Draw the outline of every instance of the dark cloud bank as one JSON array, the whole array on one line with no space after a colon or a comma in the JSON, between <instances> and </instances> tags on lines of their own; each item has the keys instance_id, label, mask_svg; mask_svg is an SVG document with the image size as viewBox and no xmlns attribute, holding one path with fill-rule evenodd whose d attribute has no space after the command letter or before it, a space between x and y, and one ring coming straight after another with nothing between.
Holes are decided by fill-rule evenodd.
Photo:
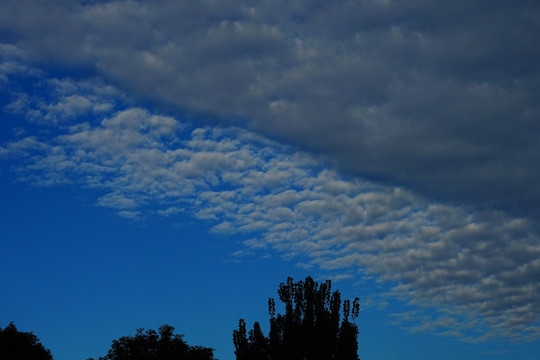
<instances>
[{"instance_id":1,"label":"dark cloud bank","mask_svg":"<svg viewBox=\"0 0 540 360\"><path fill-rule=\"evenodd\" d=\"M368 200L390 214L371 223L357 214L363 227L349 225L339 209L365 207L360 196L363 180L344 188L343 199L330 191L298 200L297 215L314 214L324 223L324 231L305 232L315 240L298 243L298 250L311 254L326 268L357 264L388 280L403 283L397 289L425 302L454 305L482 315L487 325L500 330L496 333L513 337L519 332L538 338L538 276L539 272L538 217L540 213L540 166L540 76L537 63L540 58L540 8L535 1L300 1L199 1L195 2L75 1L5 1L0 4L0 33L34 62L95 72L132 95L179 114L246 126L255 131L328 157L347 173L385 183L410 187L417 194L464 207L429 206L411 195L381 189L380 198ZM423 326L447 325L463 332L476 326L474 320L462 321L458 327L452 309L446 309L447 316ZM200 197L201 217L214 216L218 206ZM118 192L100 200L107 203L133 205ZM327 239L341 245L333 251L316 253ZM255 224L255 218L238 219L233 211L228 224ZM225 204L233 208L244 201L239 198ZM81 140L90 134L81 132L69 138ZM267 239L268 244L281 244L278 240ZM147 114L134 111L146 120Z\"/></svg>"},{"instance_id":2,"label":"dark cloud bank","mask_svg":"<svg viewBox=\"0 0 540 360\"><path fill-rule=\"evenodd\" d=\"M253 129L328 155L343 168L355 174L412 186L419 192L439 197L502 208L524 214L539 215L540 191L536 185L539 178L539 76L537 62L540 57L540 10L535 1L414 1L258 1L136 2L132 1L86 2L2 2L1 31L42 60L91 68L137 95L183 111L215 115L226 121L247 120Z\"/></svg>"}]
</instances>

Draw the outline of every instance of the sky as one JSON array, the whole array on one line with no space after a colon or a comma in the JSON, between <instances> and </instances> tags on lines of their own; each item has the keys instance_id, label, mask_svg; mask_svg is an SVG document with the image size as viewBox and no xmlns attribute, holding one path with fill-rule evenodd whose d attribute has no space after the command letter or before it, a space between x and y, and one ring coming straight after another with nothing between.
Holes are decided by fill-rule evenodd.
<instances>
[{"instance_id":1,"label":"sky","mask_svg":"<svg viewBox=\"0 0 540 360\"><path fill-rule=\"evenodd\" d=\"M462 0L240 1L2 0L0 12L0 328L13 321L21 331L33 331L57 360L83 359L105 355L113 339L164 324L173 325L189 344L213 347L219 360L234 360L232 333L241 318L268 326L267 300L287 278L331 279L344 298L360 297L359 354L362 359L537 359L540 354L540 136L540 7L537 1Z\"/></svg>"}]
</instances>

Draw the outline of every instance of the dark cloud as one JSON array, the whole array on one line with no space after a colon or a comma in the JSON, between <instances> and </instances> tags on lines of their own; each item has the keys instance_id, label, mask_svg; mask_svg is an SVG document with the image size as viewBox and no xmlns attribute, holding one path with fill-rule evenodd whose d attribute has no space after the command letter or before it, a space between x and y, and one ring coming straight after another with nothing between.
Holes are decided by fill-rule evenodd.
<instances>
[{"instance_id":1,"label":"dark cloud","mask_svg":"<svg viewBox=\"0 0 540 360\"><path fill-rule=\"evenodd\" d=\"M270 135L328 155L343 168L355 174L412 186L417 191L451 200L476 202L526 214L537 213L540 193L534 189L539 176L535 166L539 159L538 95L539 77L536 61L540 56L538 15L540 10L534 2L466 2L416 1L401 3L391 1L285 2L147 2L114 1L80 4L68 2L2 2L2 29L40 58L81 66L90 66L134 94L183 111L212 114L221 119L248 119L252 128Z\"/></svg>"}]
</instances>

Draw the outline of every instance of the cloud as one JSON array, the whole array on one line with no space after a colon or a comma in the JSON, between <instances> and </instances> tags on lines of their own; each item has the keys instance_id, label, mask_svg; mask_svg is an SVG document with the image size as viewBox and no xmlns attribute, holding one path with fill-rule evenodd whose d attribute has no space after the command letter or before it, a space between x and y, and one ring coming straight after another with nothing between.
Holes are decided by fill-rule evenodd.
<instances>
[{"instance_id":1,"label":"cloud","mask_svg":"<svg viewBox=\"0 0 540 360\"><path fill-rule=\"evenodd\" d=\"M26 53L18 47L12 44L0 43L0 86L8 80L8 76L16 74L27 73L30 68L24 63L28 58L28 54Z\"/></svg>"},{"instance_id":2,"label":"cloud","mask_svg":"<svg viewBox=\"0 0 540 360\"><path fill-rule=\"evenodd\" d=\"M96 115L98 116L109 111L116 106L115 102L122 102L126 100L120 93L110 86L105 85L97 79L85 81L77 83L70 79L50 79L36 85L37 90L48 90L53 89L54 93L50 101L30 101L27 94L15 88L11 90L11 97L13 100L8 104L4 106L4 110L10 113L22 115L28 120L51 125L58 125L59 122L67 123L72 120L88 114ZM39 82L41 79L41 74L33 74L33 78ZM48 80L52 84L45 84Z\"/></svg>"},{"instance_id":3,"label":"cloud","mask_svg":"<svg viewBox=\"0 0 540 360\"><path fill-rule=\"evenodd\" d=\"M102 75L138 98L155 102L181 114L223 121L226 125L247 122L252 130L326 155L342 169L354 175L407 186L424 195L486 208L493 207L535 219L539 213L540 193L537 189L539 156L538 97L539 71L535 60L540 56L537 41L540 30L537 19L540 10L535 1L494 2L490 1L409 1L405 3L375 0L322 2L313 0L300 2L280 1L260 1L250 4L240 1L154 2L138 1L76 2L4 1L0 6L0 28L19 46L3 45L3 53L15 54L22 48L36 60L64 64ZM68 117L85 107L85 99L77 98L53 104L59 113L47 112L57 118ZM14 65L8 62L3 66L9 73Z\"/></svg>"},{"instance_id":4,"label":"cloud","mask_svg":"<svg viewBox=\"0 0 540 360\"><path fill-rule=\"evenodd\" d=\"M97 202L99 205L119 209L132 209L137 207L137 202L132 199L128 198L122 194L118 193L109 193L99 198Z\"/></svg>"},{"instance_id":5,"label":"cloud","mask_svg":"<svg viewBox=\"0 0 540 360\"><path fill-rule=\"evenodd\" d=\"M246 240L235 255L277 254L313 267L337 279L355 276L377 279L389 291L380 295L402 300L414 308L414 313L397 314L393 320L396 324L407 324L412 331L431 331L467 341L478 341L497 336L522 339L538 338L540 334L540 302L537 295L540 291L540 236L529 219L494 210L472 210L431 200L400 186L389 186L359 177L347 177L334 169L329 163L302 151L265 139L250 131L237 127L202 127L138 107L132 107L121 101L108 101L114 108L96 113L92 109L104 99L115 100L97 84L91 92L71 80L48 79L44 97L36 98L28 93L27 108L86 92L100 95L86 97L90 102L85 115L75 116L68 122L49 122L49 112L55 113L55 107L42 107L41 119L28 119L34 123L30 135L5 142L0 150L5 158L15 160L12 165L22 179L43 186L66 183L97 190L101 193L95 203L117 210L119 216L131 219L140 219L153 214L172 217L179 211L209 223L215 232L238 234ZM67 91L64 84L74 84Z\"/></svg>"}]
</instances>

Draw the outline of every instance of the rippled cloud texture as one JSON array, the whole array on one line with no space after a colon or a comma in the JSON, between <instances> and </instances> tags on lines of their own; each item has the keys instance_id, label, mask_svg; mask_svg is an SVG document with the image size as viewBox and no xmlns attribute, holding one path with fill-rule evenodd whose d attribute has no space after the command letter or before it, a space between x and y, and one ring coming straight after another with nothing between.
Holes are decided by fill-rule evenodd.
<instances>
[{"instance_id":1,"label":"rippled cloud texture","mask_svg":"<svg viewBox=\"0 0 540 360\"><path fill-rule=\"evenodd\" d=\"M303 265L334 271L345 277L370 276L390 286L390 295L417 305L416 313L395 314L398 325L414 318L413 330L427 330L473 342L495 336L525 339L540 337L540 239L538 234L540 137L539 108L539 8L534 1L415 1L372 1L226 1L168 2L102 1L2 2L0 6L0 30L7 40L1 47L0 84L11 92L12 101L3 110L20 116L39 129L29 135L24 122L0 148L4 161L15 160L20 179L39 185L67 183L102 191L96 203L116 210L120 216L141 220L150 214L170 216L183 212L208 222L216 232L243 232L251 237L237 253L273 251L293 259L308 258ZM102 78L108 83L48 77L34 68L41 63L72 67ZM34 80L34 93L11 87L12 78L24 75ZM135 105L136 100L151 101L167 111L160 113ZM435 314L421 310L435 307Z\"/></svg>"}]
</instances>

